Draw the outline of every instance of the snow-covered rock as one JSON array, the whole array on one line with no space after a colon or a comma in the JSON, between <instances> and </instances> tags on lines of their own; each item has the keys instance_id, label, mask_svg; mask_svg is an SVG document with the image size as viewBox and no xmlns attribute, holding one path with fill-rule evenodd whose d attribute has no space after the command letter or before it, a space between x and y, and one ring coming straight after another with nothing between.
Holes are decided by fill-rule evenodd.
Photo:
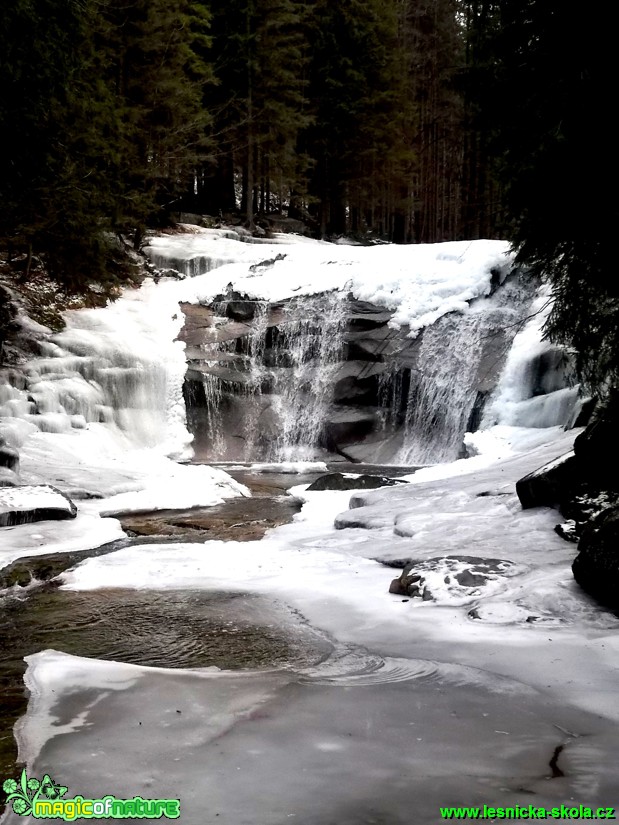
<instances>
[{"instance_id":1,"label":"snow-covered rock","mask_svg":"<svg viewBox=\"0 0 619 825\"><path fill-rule=\"evenodd\" d=\"M0 527L9 526L39 521L73 519L77 514L77 508L70 498L57 489L49 485L27 486L5 487L0 488Z\"/></svg>"}]
</instances>

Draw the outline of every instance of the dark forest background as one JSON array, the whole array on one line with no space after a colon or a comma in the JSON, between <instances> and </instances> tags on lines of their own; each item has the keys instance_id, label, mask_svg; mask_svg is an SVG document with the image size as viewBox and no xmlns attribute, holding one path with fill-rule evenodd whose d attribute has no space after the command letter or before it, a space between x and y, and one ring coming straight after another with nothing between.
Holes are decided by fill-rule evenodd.
<instances>
[{"instance_id":1,"label":"dark forest background","mask_svg":"<svg viewBox=\"0 0 619 825\"><path fill-rule=\"evenodd\" d=\"M597 4L578 15L562 0L338 0L229 0L225 3L157 0L15 0L0 7L0 165L0 245L6 258L42 259L46 271L67 287L114 277L119 267L113 237L130 236L138 246L147 226L164 226L177 212L190 211L253 224L272 215L298 219L318 238L349 234L403 243L501 237L513 240L521 262L551 280L556 301L549 334L575 346L581 355L580 372L593 384L616 378L619 345L618 294L612 237L617 221L617 168L609 81L614 75L615 4Z\"/></svg>"}]
</instances>

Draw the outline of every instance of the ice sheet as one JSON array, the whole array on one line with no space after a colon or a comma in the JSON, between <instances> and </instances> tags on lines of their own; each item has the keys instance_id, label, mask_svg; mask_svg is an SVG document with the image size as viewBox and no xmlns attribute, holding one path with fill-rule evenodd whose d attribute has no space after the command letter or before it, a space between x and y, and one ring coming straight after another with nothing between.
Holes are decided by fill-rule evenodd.
<instances>
[{"instance_id":1,"label":"ice sheet","mask_svg":"<svg viewBox=\"0 0 619 825\"><path fill-rule=\"evenodd\" d=\"M70 513L71 509L69 503L58 491L47 485L39 486L32 486L25 485L17 487L0 487L0 514L8 512L20 512L38 509L52 508Z\"/></svg>"},{"instance_id":2,"label":"ice sheet","mask_svg":"<svg viewBox=\"0 0 619 825\"><path fill-rule=\"evenodd\" d=\"M28 683L33 696L29 714L19 728L20 756L36 776L46 771L76 794L96 798L112 792L118 797L177 798L181 800L181 822L238 825L280 825L291 820L313 825L375 823L438 822L440 805L476 804L553 806L565 803L614 804L617 786L613 768L618 750L615 728L589 714L555 706L551 698L514 680L496 677L473 668L420 659L383 659L358 651L299 673L281 671L253 674L173 672L91 661L46 651L29 658ZM549 762L558 747L565 776L550 780ZM8 814L4 821L13 824L31 821Z\"/></svg>"},{"instance_id":3,"label":"ice sheet","mask_svg":"<svg viewBox=\"0 0 619 825\"><path fill-rule=\"evenodd\" d=\"M254 472L276 473L289 474L299 474L315 472L319 472L328 473L328 468L325 462L298 461L296 462L264 463L255 463L250 465L250 470Z\"/></svg>"},{"instance_id":4,"label":"ice sheet","mask_svg":"<svg viewBox=\"0 0 619 825\"><path fill-rule=\"evenodd\" d=\"M79 508L76 519L61 522L47 521L1 528L0 533L0 569L21 557L57 553L72 552L95 548L125 536L118 521L112 518L102 518L86 505Z\"/></svg>"},{"instance_id":5,"label":"ice sheet","mask_svg":"<svg viewBox=\"0 0 619 825\"><path fill-rule=\"evenodd\" d=\"M343 641L365 644L396 655L410 655L412 649L424 649L428 655L437 643L450 661L476 663L506 675L520 678L537 687L550 687L560 695L617 719L619 712L605 694L617 676L617 666L610 656L599 662L600 648L591 647L591 638L602 639L617 631L619 620L597 606L574 585L570 567L575 548L552 532L560 514L548 507L522 511L513 489L516 479L569 449L575 435L567 432L528 453L511 456L484 469L464 475L354 494L355 509L345 511L351 492L305 492L303 486L290 490L308 501L293 523L269 532L259 544L207 542L204 546L184 545L150 547L138 546L101 558L89 559L64 576L65 586L78 589L118 586L153 588L190 587L213 589L235 587L278 596L301 610L315 624ZM374 559L432 559L443 554L505 559L519 566L518 575L500 580L487 593L437 593L437 601L404 600L388 593L389 582L400 572L384 566ZM548 645L561 650L561 666L547 667ZM340 530L334 530L333 519L339 514ZM482 606L478 619L470 612ZM592 690L592 673L596 673L596 689ZM348 520L360 526L345 528ZM508 620L495 621L499 612Z\"/></svg>"}]
</instances>

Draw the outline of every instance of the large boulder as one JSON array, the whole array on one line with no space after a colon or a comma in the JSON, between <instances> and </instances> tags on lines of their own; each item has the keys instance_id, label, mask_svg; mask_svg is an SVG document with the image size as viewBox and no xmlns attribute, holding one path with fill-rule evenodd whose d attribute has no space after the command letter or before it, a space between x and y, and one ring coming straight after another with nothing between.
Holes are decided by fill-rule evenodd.
<instances>
[{"instance_id":1,"label":"large boulder","mask_svg":"<svg viewBox=\"0 0 619 825\"><path fill-rule=\"evenodd\" d=\"M77 508L71 499L59 490L49 485L23 486L14 486L0 487L0 527L36 522L46 520L62 520L75 518L77 514Z\"/></svg>"},{"instance_id":2,"label":"large boulder","mask_svg":"<svg viewBox=\"0 0 619 825\"><path fill-rule=\"evenodd\" d=\"M573 574L579 585L591 595L603 603L613 607L619 607L619 504L614 504L601 512L591 520L584 530L578 546L579 553L572 565Z\"/></svg>"},{"instance_id":3,"label":"large boulder","mask_svg":"<svg viewBox=\"0 0 619 825\"><path fill-rule=\"evenodd\" d=\"M524 509L541 506L560 506L572 496L580 481L580 470L578 462L573 452L569 452L525 476L516 483L516 492Z\"/></svg>"}]
</instances>

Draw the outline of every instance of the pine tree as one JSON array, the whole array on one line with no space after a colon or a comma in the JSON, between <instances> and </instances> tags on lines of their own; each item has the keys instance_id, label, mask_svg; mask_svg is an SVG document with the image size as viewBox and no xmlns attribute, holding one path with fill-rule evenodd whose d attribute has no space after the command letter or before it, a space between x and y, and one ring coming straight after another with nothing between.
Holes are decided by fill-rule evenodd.
<instances>
[{"instance_id":1,"label":"pine tree","mask_svg":"<svg viewBox=\"0 0 619 825\"><path fill-rule=\"evenodd\" d=\"M214 113L213 139L218 145L212 162L208 163L200 178L198 203L209 212L233 211L237 205L236 184L241 183L241 208L251 226L255 211L269 212L276 203L279 207L290 199L290 192L301 187L303 170L297 152L297 138L299 131L308 121L305 103L306 42L303 34L305 5L298 0L233 0L215 10L213 24L215 70L220 84L208 96L207 105Z\"/></svg>"},{"instance_id":2,"label":"pine tree","mask_svg":"<svg viewBox=\"0 0 619 825\"><path fill-rule=\"evenodd\" d=\"M400 56L397 6L395 2L383 3L351 0L335 5L322 0L316 0L313 6L312 53L310 92L315 122L306 134L306 143L314 164L311 173L311 190L321 234L341 234L358 221L361 213L370 220L372 229L381 222L383 230L388 233L395 200L391 183L406 167L408 153L402 142L402 128L408 116L408 98L400 92L405 87Z\"/></svg>"},{"instance_id":3,"label":"pine tree","mask_svg":"<svg viewBox=\"0 0 619 825\"><path fill-rule=\"evenodd\" d=\"M26 250L29 257L26 273L33 253L43 253L49 271L67 285L107 275L100 254L103 241L101 217L109 204L101 170L105 166L108 149L97 130L109 112L104 91L90 73L92 46L90 38L90 8L81 2L60 2L56 0L19 1L13 4L5 4L0 11L0 34L4 43L0 68L2 91L0 114L5 148L2 154L2 190L0 194L0 235L13 251Z\"/></svg>"},{"instance_id":4,"label":"pine tree","mask_svg":"<svg viewBox=\"0 0 619 825\"><path fill-rule=\"evenodd\" d=\"M459 236L461 222L460 207L463 152L463 98L455 83L464 65L465 45L463 33L458 17L458 5L456 0L419 0L408 4L409 46L412 58L412 93L417 106L417 118L411 137L417 161L414 172L415 240L423 242L436 242Z\"/></svg>"},{"instance_id":5,"label":"pine tree","mask_svg":"<svg viewBox=\"0 0 619 825\"><path fill-rule=\"evenodd\" d=\"M581 375L589 387L599 392L619 382L619 290L615 273L614 233L617 222L616 188L618 167L609 116L607 83L614 70L614 55L604 38L616 30L617 12L613 6L605 7L603 15L578 15L558 0L529 0L525 3L505 0L495 3L497 26L488 41L489 58L481 103L494 130L493 143L505 189L505 200L518 259L534 272L551 280L555 301L547 332L553 339L576 347Z\"/></svg>"},{"instance_id":6,"label":"pine tree","mask_svg":"<svg viewBox=\"0 0 619 825\"><path fill-rule=\"evenodd\" d=\"M215 81L208 61L210 16L205 4L193 0L181 0L173 6L160 0L133 0L127 4L114 0L102 0L97 49L101 71L112 91L116 105L115 139L118 147L116 175L119 188L113 224L120 229L141 228L150 222L166 219L168 212L187 189L192 188L195 171L210 147L206 136L211 116L203 104L205 89Z\"/></svg>"},{"instance_id":7,"label":"pine tree","mask_svg":"<svg viewBox=\"0 0 619 825\"><path fill-rule=\"evenodd\" d=\"M461 236L465 238L504 237L505 230L502 200L503 192L497 173L496 163L490 145L490 139L495 127L492 103L485 100L488 78L492 77L496 61L492 53L491 42L497 31L499 10L497 3L486 0L466 0L459 3L466 45L464 70L460 82L463 99L463 157L461 207Z\"/></svg>"},{"instance_id":8,"label":"pine tree","mask_svg":"<svg viewBox=\"0 0 619 825\"><path fill-rule=\"evenodd\" d=\"M203 58L208 45L208 15L203 3L184 0L171 11L161 0L134 0L121 4L116 0L19 0L0 8L0 33L6 45L0 63L3 90L0 111L6 150L2 155L2 190L0 198L0 236L12 249L41 254L48 271L68 287L78 287L83 282L114 276L117 270L110 233L141 228L184 190L204 148L208 112L202 107L204 85L211 80L210 68Z\"/></svg>"}]
</instances>

